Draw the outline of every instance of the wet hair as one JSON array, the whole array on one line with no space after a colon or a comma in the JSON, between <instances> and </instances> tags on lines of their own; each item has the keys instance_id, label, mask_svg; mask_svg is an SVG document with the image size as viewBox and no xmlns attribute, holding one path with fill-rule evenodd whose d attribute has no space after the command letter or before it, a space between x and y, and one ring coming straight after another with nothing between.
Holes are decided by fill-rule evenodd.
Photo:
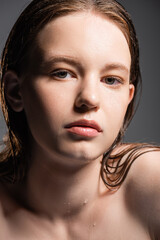
<instances>
[{"instance_id":1,"label":"wet hair","mask_svg":"<svg viewBox=\"0 0 160 240\"><path fill-rule=\"evenodd\" d=\"M130 16L121 4L114 0L33 0L22 13L11 30L2 54L1 67L1 101L2 109L6 123L8 127L8 135L5 139L6 146L0 154L0 177L1 181L12 183L22 181L26 176L29 165L27 156L29 152L29 130L24 110L20 112L15 112L8 103L5 94L4 74L10 70L15 72L20 77L25 76L29 70L28 66L30 61L31 52L34 46L36 46L36 37L46 24L59 17L78 12L90 11L105 16L116 24L121 30L126 38L130 50L131 58L130 83L135 86L135 94L127 109L122 128L121 128L117 137L112 145L104 155L102 163L101 175L107 187L113 188L119 186L123 182L131 164L135 158L127 158L124 165L120 164L120 160L117 163L112 174L109 169L114 167L110 165L111 153L113 149L116 145L121 143L124 133L134 115L138 100L137 101L138 93L141 88L141 77L139 63L139 48L135 30ZM111 159L120 159L127 153L123 151ZM127 151L134 151L138 146L133 144ZM122 169L120 172L118 168Z\"/></svg>"}]
</instances>

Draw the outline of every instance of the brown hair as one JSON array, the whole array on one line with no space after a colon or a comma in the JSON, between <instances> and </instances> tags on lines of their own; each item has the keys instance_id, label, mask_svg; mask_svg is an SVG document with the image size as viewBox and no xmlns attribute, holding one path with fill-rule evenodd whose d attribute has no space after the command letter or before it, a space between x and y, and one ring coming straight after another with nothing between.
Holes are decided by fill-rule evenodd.
<instances>
[{"instance_id":1,"label":"brown hair","mask_svg":"<svg viewBox=\"0 0 160 240\"><path fill-rule=\"evenodd\" d=\"M28 131L28 127L24 111L17 113L12 110L5 97L5 88L3 79L5 74L8 70L12 70L19 76L23 76L26 72L26 67L28 64L30 52L36 41L36 37L38 33L44 26L55 18L79 11L92 11L106 16L118 25L126 37L130 50L132 62L131 63L130 82L134 84L135 90L135 94L133 99L129 105L124 119L124 123L115 141L103 158L101 175L107 186L112 187L119 185L122 181L118 183L114 184L114 181L106 180L108 175L106 170L108 165L108 160L111 152L115 145L121 142L122 137L135 112L137 101L137 93L141 88L141 77L139 65L139 49L135 31L133 24L129 15L123 7L115 0L38 0L33 0L22 13L15 24L11 31L2 54L1 71L2 69L1 84L1 99L2 109L8 129L8 136L6 140L6 148L0 153L0 175L1 181L15 182L23 179L27 172L28 163L25 156L29 150ZM117 157L121 158L126 152L122 152ZM128 169L129 164L126 160L126 166L122 169ZM119 174L120 175L125 176L124 172Z\"/></svg>"}]
</instances>

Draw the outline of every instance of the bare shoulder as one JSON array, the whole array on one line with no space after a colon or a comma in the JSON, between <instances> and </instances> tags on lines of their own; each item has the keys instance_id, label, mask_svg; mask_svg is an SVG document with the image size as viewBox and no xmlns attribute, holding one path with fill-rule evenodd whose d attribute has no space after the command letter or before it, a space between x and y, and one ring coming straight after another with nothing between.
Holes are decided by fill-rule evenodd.
<instances>
[{"instance_id":1,"label":"bare shoulder","mask_svg":"<svg viewBox=\"0 0 160 240\"><path fill-rule=\"evenodd\" d=\"M148 148L144 149L142 148L139 152L138 156L132 165L129 171L128 175L124 184L125 194L125 200L128 211L132 213L135 217L139 218L146 227L150 234L153 239L160 239L160 149L152 148Z\"/></svg>"},{"instance_id":2,"label":"bare shoulder","mask_svg":"<svg viewBox=\"0 0 160 240\"><path fill-rule=\"evenodd\" d=\"M134 182L139 185L138 182L142 184L142 186L145 185L144 187L148 189L149 187L154 188L157 186L158 188L160 177L160 149L157 149L153 147L153 148L140 149L138 153L136 158L130 170L128 176L129 174L128 179Z\"/></svg>"},{"instance_id":3,"label":"bare shoulder","mask_svg":"<svg viewBox=\"0 0 160 240\"><path fill-rule=\"evenodd\" d=\"M159 185L160 175L160 147L154 146L155 145L139 144L123 144L119 146L113 151L113 154L118 156L119 154L124 157L122 157L121 163L123 163L130 158L130 162L132 162L127 178L127 182L134 182L142 187L147 188L147 192L149 187L153 188L152 189L156 187L156 185Z\"/></svg>"}]
</instances>

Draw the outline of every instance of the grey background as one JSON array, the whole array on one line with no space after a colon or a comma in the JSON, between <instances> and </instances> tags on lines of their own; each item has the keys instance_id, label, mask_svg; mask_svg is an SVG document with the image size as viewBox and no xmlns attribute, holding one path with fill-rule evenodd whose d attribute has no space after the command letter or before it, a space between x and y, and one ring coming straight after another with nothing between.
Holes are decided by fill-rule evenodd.
<instances>
[{"instance_id":1,"label":"grey background","mask_svg":"<svg viewBox=\"0 0 160 240\"><path fill-rule=\"evenodd\" d=\"M153 142L160 143L160 138L159 134L160 126L160 107L159 109L160 95L159 93L160 89L160 72L159 74L160 66L160 0L120 0L119 2L123 4L130 13L137 31L138 36L140 45L140 57L142 75L143 83L143 91L140 105L136 114L130 126L127 131L126 136L126 141L135 142ZM12 26L16 20L20 13L24 8L32 0L0 0L0 53L4 46L7 37ZM6 131L6 129L1 112L0 113L0 141Z\"/></svg>"}]
</instances>

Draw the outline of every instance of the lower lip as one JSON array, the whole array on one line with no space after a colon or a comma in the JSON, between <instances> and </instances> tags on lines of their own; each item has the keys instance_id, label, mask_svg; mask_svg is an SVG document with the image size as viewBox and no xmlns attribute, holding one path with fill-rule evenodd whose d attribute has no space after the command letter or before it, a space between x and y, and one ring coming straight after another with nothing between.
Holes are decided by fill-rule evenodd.
<instances>
[{"instance_id":1,"label":"lower lip","mask_svg":"<svg viewBox=\"0 0 160 240\"><path fill-rule=\"evenodd\" d=\"M84 127L74 126L75 127L68 128L67 131L74 134L87 137L97 137L95 136L99 135L99 133L96 129L88 127Z\"/></svg>"}]
</instances>

